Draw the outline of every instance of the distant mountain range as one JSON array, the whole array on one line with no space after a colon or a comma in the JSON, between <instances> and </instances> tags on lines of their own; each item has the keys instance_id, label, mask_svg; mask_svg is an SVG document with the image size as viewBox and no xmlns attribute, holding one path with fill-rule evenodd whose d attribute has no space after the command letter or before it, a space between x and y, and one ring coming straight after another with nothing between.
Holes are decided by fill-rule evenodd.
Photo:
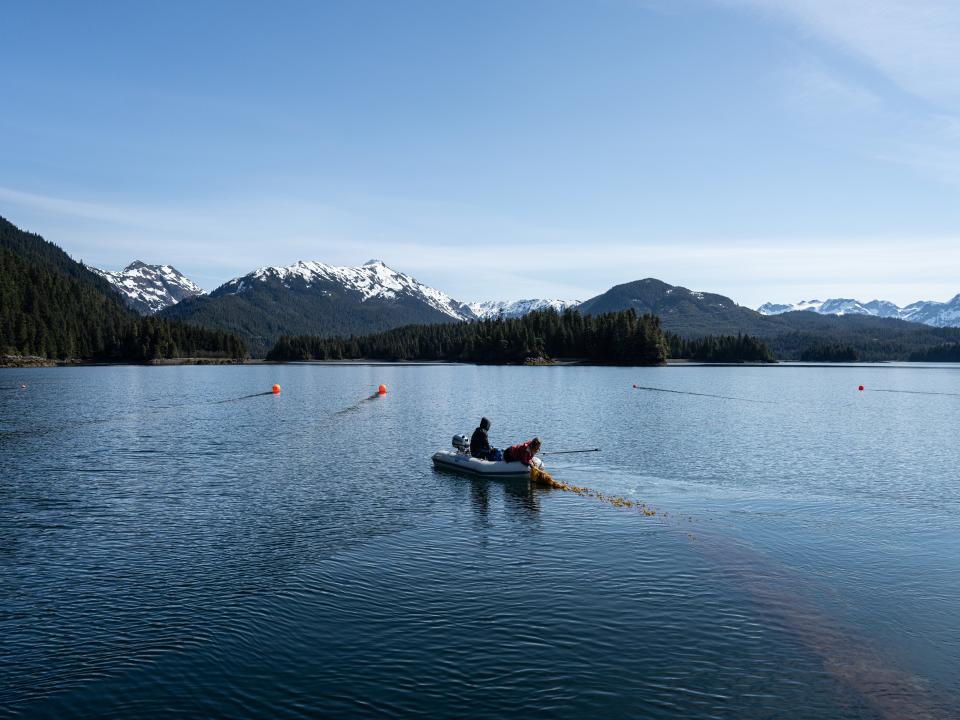
<instances>
[{"instance_id":1,"label":"distant mountain range","mask_svg":"<svg viewBox=\"0 0 960 720\"><path fill-rule=\"evenodd\" d=\"M338 328L336 332L357 330L367 332L395 325L391 317L380 322L367 311L375 307L378 313L413 322L439 322L436 312L452 320L471 320L498 317L519 317L536 310L578 308L586 314L596 314L630 306L641 312L658 313L665 325L689 334L724 331L760 332L767 327L758 323L755 312L722 295L690 290L649 278L619 285L583 303L576 300L534 299L499 301L460 302L402 272L394 271L379 260L372 260L359 267L339 267L306 260L286 267L265 267L220 286L209 295L210 299L243 293L255 288L255 295L270 288L275 290L273 302L284 304L282 288L299 297L310 296L352 301L356 305L368 303L360 314L370 316L356 324L345 316L335 323L321 313L317 324ZM854 299L805 300L792 304L765 303L755 311L764 317L800 311L837 316L855 315L897 319L939 327L960 327L960 294L947 302L919 301L903 307L882 299L863 303ZM170 265L150 265L137 260L118 273L90 268L110 282L134 309L143 314L159 313L182 301L204 295L202 289ZM169 311L169 315L190 319L190 314L209 315L215 311L202 303L190 305L190 311ZM306 318L295 326L307 328L313 324Z\"/></svg>"},{"instance_id":2,"label":"distant mountain range","mask_svg":"<svg viewBox=\"0 0 960 720\"><path fill-rule=\"evenodd\" d=\"M598 314L630 308L659 316L663 327L686 338L720 334L751 334L765 339L782 357L796 357L811 345L854 342L862 358L906 357L913 347L937 345L938 337L927 333L919 340L913 323L922 322L935 327L960 324L960 312L953 312L952 303L919 303L903 308L881 301L861 304L851 300L812 301L792 306L767 304L756 312L723 295L691 290L652 278L622 284L583 302L539 299L464 303L374 259L357 267L339 267L313 261L301 261L289 266L265 267L225 283L207 295L187 294L196 285L181 277L173 279L170 266L151 266L153 273L137 262L122 274L123 289L132 303L132 287L156 303L171 303L159 311L161 316L237 333L247 341L253 355L263 355L282 335L362 335L409 324L423 324L503 317L518 317L535 310L577 308L584 314ZM185 291L183 299L174 303L175 294L160 295L160 282L175 283ZM889 347L879 348L880 338L900 338Z\"/></svg>"},{"instance_id":3,"label":"distant mountain range","mask_svg":"<svg viewBox=\"0 0 960 720\"><path fill-rule=\"evenodd\" d=\"M115 287L131 307L144 314L154 314L238 333L248 340L254 354L262 354L283 334L351 335L368 333L408 324L474 320L497 316L518 317L535 310L549 307L560 310L577 305L575 301L533 299L516 301L460 302L404 273L393 270L379 260L371 260L359 267L339 267L313 261L301 261L289 266L264 267L228 282L207 294L172 266L134 262L121 272L95 271Z\"/></svg>"},{"instance_id":4,"label":"distant mountain range","mask_svg":"<svg viewBox=\"0 0 960 720\"><path fill-rule=\"evenodd\" d=\"M527 299L514 301L490 301L470 303L466 305L476 319L492 318L502 316L506 318L512 318L521 317L534 311L552 309L561 312L569 308L580 306L580 301L574 300Z\"/></svg>"},{"instance_id":5,"label":"distant mountain range","mask_svg":"<svg viewBox=\"0 0 960 720\"><path fill-rule=\"evenodd\" d=\"M784 304L766 303L758 308L758 312L765 315L775 315L795 311L810 311L824 315L864 315L886 318L895 318L912 322L917 322L935 327L960 327L960 293L947 302L927 301L920 301L901 307L889 301L877 300L863 303L854 299L841 298L829 299L824 301L816 300L801 301L795 304Z\"/></svg>"},{"instance_id":6,"label":"distant mountain range","mask_svg":"<svg viewBox=\"0 0 960 720\"><path fill-rule=\"evenodd\" d=\"M184 299L204 294L202 289L170 265L152 265L136 260L121 271L114 272L90 268L109 282L124 298L130 307L142 314L153 314Z\"/></svg>"},{"instance_id":7,"label":"distant mountain range","mask_svg":"<svg viewBox=\"0 0 960 720\"><path fill-rule=\"evenodd\" d=\"M800 302L794 305L765 304L758 311L739 305L727 296L675 286L653 278L624 283L586 301L537 299L464 303L374 259L357 267L340 267L313 261L301 261L292 265L264 267L230 281L207 294L171 266L135 262L117 274L98 270L137 311L235 333L246 340L253 356L262 356L282 335L359 336L404 325L465 321L498 317L519 317L535 310L576 308L587 316L631 308L658 316L664 328L685 338L724 334L748 334L763 338L780 357L797 357L813 345L854 345L861 359L905 358L916 348L930 348L954 339L931 331L960 325L960 295L947 303L921 302L902 308L884 300L865 303L844 299ZM931 327L926 331L917 322Z\"/></svg>"},{"instance_id":8,"label":"distant mountain range","mask_svg":"<svg viewBox=\"0 0 960 720\"><path fill-rule=\"evenodd\" d=\"M359 267L336 267L317 262L301 261L292 266L261 268L246 276L229 281L224 285L238 292L250 286L253 280L264 281L271 277L279 279L287 289L293 289L291 283L301 279L307 284L315 280L337 282L347 289L360 293L363 302L372 298L395 299L399 296L420 297L426 304L456 320L470 320L497 317L519 317L535 310L552 309L561 311L579 304L577 300L531 299L511 301L489 301L461 303L405 274L393 271L380 260L371 260ZM154 314L185 299L205 294L201 288L170 265L149 265L138 259L119 272L90 268L106 279L124 296L131 307L144 314ZM213 292L222 294L220 288Z\"/></svg>"},{"instance_id":9,"label":"distant mountain range","mask_svg":"<svg viewBox=\"0 0 960 720\"><path fill-rule=\"evenodd\" d=\"M918 303L899 309L893 303L834 300L781 307L765 306L763 313L739 305L728 297L675 286L650 278L622 284L584 302L533 299L513 302L463 303L375 260L353 268L306 261L283 267L265 267L235 279L206 294L171 266L135 262L120 272L92 271L53 245L0 219L0 352L66 358L141 359L182 356L232 358L244 355L244 341L253 356L263 356L282 335L311 335L351 337L405 325L445 323L500 316L517 317L538 309L576 307L587 316L628 309L657 316L662 327L680 338L745 334L761 338L780 359L851 357L867 360L951 359L960 347L960 328L939 326L958 321L958 297L947 303ZM208 334L193 325L217 331ZM168 323L169 318L191 324Z\"/></svg>"},{"instance_id":10,"label":"distant mountain range","mask_svg":"<svg viewBox=\"0 0 960 720\"><path fill-rule=\"evenodd\" d=\"M861 360L905 360L918 350L960 341L960 330L952 327L935 327L891 317L882 317L866 314L822 314L805 310L766 315L736 304L732 299L721 295L694 291L649 278L617 286L581 304L579 308L583 314L596 314L629 308L659 316L664 328L687 338L721 334L750 334L765 340L775 356L784 359L798 359L810 348L850 347Z\"/></svg>"}]
</instances>

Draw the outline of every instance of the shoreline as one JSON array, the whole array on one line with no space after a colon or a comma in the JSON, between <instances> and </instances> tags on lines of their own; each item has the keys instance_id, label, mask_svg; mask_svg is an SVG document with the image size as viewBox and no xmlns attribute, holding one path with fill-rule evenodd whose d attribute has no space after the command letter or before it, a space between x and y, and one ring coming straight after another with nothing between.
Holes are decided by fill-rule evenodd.
<instances>
[{"instance_id":1,"label":"shoreline","mask_svg":"<svg viewBox=\"0 0 960 720\"><path fill-rule=\"evenodd\" d=\"M238 360L227 358L180 358L158 359L144 362L67 359L63 360L43 358L38 356L12 356L8 355L0 358L0 368L20 369L41 368L86 367L139 366L200 365L239 365L278 364L273 362L260 359L252 359Z\"/></svg>"},{"instance_id":2,"label":"shoreline","mask_svg":"<svg viewBox=\"0 0 960 720\"><path fill-rule=\"evenodd\" d=\"M915 362L890 360L866 362L834 363L791 361L778 361L770 363L746 362L705 362L680 359L669 359L661 365L621 365L593 363L581 359L571 358L532 363L503 364L424 360L386 360L364 359L284 361L275 361L258 358L239 360L224 358L180 358L160 359L144 362L119 361L52 360L35 356L4 356L0 361L0 369L21 369L83 367L109 367L120 366L161 367L195 365L218 366L300 365L337 366L387 366L410 367L450 366L531 367L613 367L636 368L660 367L667 368L697 367L838 368L877 367L927 369L957 369L958 363Z\"/></svg>"}]
</instances>

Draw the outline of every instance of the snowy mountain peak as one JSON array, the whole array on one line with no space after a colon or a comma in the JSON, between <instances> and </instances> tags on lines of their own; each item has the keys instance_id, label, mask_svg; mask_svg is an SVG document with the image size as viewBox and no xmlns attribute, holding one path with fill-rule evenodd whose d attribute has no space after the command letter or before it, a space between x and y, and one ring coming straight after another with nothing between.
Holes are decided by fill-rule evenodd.
<instances>
[{"instance_id":1,"label":"snowy mountain peak","mask_svg":"<svg viewBox=\"0 0 960 720\"><path fill-rule=\"evenodd\" d=\"M411 276L391 269L380 260L371 260L358 267L331 266L320 261L300 261L290 266L261 268L243 277L232 280L216 292L220 294L237 294L251 290L254 282L278 282L287 289L312 290L330 296L341 293L358 296L361 303L376 299L390 301L419 301L449 317L458 320L473 319L473 315L465 305L454 300L444 293L421 283Z\"/></svg>"},{"instance_id":2,"label":"snowy mountain peak","mask_svg":"<svg viewBox=\"0 0 960 720\"><path fill-rule=\"evenodd\" d=\"M184 299L203 294L202 289L170 265L152 265L136 259L120 272L107 271L91 268L95 272L105 278L124 298L132 308L143 314L153 314Z\"/></svg>"},{"instance_id":3,"label":"snowy mountain peak","mask_svg":"<svg viewBox=\"0 0 960 720\"><path fill-rule=\"evenodd\" d=\"M457 301L441 291L423 284L407 274L394 270L378 259L372 259L357 267L332 266L318 261L299 261L293 265L264 267L245 276L232 280L214 292L215 295L244 293L252 290L257 282L275 282L289 290L307 290L332 297L345 294L355 297L362 303L374 300L400 302L419 301L454 320L473 320L500 316L519 317L533 311L551 308L559 312L580 304L577 300L532 299L513 301L485 301L466 304Z\"/></svg>"},{"instance_id":4,"label":"snowy mountain peak","mask_svg":"<svg viewBox=\"0 0 960 720\"><path fill-rule=\"evenodd\" d=\"M792 304L765 303L758 308L758 312L765 315L772 315L795 311L811 311L826 315L866 315L884 318L892 318L921 323L937 327L960 327L960 293L947 302L920 301L901 307L889 301L876 299L865 303L849 298L834 298L823 301L816 300L804 301Z\"/></svg>"}]
</instances>

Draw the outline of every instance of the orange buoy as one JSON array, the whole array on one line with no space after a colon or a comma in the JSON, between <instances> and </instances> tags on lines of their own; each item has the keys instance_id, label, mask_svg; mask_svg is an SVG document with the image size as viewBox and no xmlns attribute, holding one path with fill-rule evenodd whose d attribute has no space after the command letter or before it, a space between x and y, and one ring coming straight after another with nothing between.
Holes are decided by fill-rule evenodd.
<instances>
[{"instance_id":1,"label":"orange buoy","mask_svg":"<svg viewBox=\"0 0 960 720\"><path fill-rule=\"evenodd\" d=\"M276 395L280 394L281 390L281 386L278 384L274 384L272 387L272 393Z\"/></svg>"},{"instance_id":2,"label":"orange buoy","mask_svg":"<svg viewBox=\"0 0 960 720\"><path fill-rule=\"evenodd\" d=\"M380 384L378 388L378 394L380 395L384 395L387 393L387 389L385 385L384 384Z\"/></svg>"},{"instance_id":3,"label":"orange buoy","mask_svg":"<svg viewBox=\"0 0 960 720\"><path fill-rule=\"evenodd\" d=\"M864 385L859 385L858 388L859 391L864 391L865 388Z\"/></svg>"}]
</instances>

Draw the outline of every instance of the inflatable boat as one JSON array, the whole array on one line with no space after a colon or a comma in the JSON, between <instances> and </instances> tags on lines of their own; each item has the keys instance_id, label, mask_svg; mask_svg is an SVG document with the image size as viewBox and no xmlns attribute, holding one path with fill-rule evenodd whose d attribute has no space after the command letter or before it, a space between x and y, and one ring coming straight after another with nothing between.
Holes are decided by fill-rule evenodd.
<instances>
[{"instance_id":1,"label":"inflatable boat","mask_svg":"<svg viewBox=\"0 0 960 720\"><path fill-rule=\"evenodd\" d=\"M472 457L469 453L469 442L463 435L458 435L453 438L454 450L442 450L435 453L432 458L436 468L461 472L477 476L500 478L530 478L530 467L519 462L491 461ZM535 463L540 463L539 458L534 458Z\"/></svg>"}]
</instances>

